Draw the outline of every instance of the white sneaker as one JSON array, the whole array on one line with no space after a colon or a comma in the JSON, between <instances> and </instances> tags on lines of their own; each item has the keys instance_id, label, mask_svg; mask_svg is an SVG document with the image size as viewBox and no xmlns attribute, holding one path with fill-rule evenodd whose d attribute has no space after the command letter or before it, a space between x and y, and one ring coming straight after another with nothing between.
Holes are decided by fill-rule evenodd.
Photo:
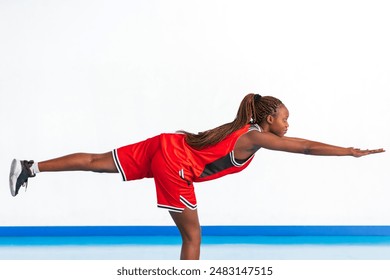
<instances>
[{"instance_id":1,"label":"white sneaker","mask_svg":"<svg viewBox=\"0 0 390 280\"><path fill-rule=\"evenodd\" d=\"M35 177L35 175L37 175L32 172L31 167L33 165L34 161L20 160L14 159L11 164L9 180L11 194L12 196L16 196L18 194L21 187L25 187L27 190L28 178L31 177Z\"/></svg>"}]
</instances>

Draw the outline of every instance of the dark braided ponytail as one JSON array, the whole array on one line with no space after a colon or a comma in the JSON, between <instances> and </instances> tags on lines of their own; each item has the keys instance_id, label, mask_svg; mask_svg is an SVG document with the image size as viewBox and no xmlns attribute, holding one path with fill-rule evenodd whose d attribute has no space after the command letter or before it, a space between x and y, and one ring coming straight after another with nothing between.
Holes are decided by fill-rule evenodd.
<instances>
[{"instance_id":1,"label":"dark braided ponytail","mask_svg":"<svg viewBox=\"0 0 390 280\"><path fill-rule=\"evenodd\" d=\"M277 109L282 103L279 99L271 96L265 96L263 97L258 94L251 93L245 96L240 105L236 117L232 122L224 124L218 127L196 134L183 131L179 131L186 134L186 142L192 147L199 150L207 146L210 146L216 144L232 133L240 129L250 123L260 124L269 115L275 114Z\"/></svg>"}]
</instances>

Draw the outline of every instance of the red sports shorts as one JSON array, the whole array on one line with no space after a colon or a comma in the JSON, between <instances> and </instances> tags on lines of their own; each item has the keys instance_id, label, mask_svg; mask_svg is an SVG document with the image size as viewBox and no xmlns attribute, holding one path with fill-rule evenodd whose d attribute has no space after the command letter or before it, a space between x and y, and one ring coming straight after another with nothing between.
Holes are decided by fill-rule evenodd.
<instances>
[{"instance_id":1,"label":"red sports shorts","mask_svg":"<svg viewBox=\"0 0 390 280\"><path fill-rule=\"evenodd\" d=\"M197 203L193 183L184 179L184 170L180 168L180 163L176 162L167 162L160 145L160 136L156 136L134 144L132 144L113 150L113 156L117 169L121 174L124 181L135 180L145 178L154 178L156 188L157 200L157 206L175 212L182 212L186 207L193 210L197 209ZM170 159L174 158L174 155L169 155Z\"/></svg>"}]
</instances>

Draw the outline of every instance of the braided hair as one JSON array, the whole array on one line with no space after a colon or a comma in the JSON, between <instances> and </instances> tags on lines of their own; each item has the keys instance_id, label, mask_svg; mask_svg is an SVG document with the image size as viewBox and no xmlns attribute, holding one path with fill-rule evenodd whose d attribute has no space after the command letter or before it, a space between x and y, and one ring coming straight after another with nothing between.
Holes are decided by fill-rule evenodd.
<instances>
[{"instance_id":1,"label":"braided hair","mask_svg":"<svg viewBox=\"0 0 390 280\"><path fill-rule=\"evenodd\" d=\"M221 141L232 133L251 123L260 125L265 120L268 115L274 115L277 111L278 107L283 104L279 99L271 96L263 96L251 93L245 96L241 102L236 117L232 122L224 124L218 127L202 132L196 134L184 131L179 131L186 135L185 139L188 145L195 149L199 150L205 147L214 145Z\"/></svg>"}]
</instances>

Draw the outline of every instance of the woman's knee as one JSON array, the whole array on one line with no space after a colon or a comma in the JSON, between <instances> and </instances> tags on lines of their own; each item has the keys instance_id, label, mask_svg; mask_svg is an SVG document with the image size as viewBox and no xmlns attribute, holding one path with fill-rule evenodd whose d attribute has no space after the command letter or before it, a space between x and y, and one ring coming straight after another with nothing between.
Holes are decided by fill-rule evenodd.
<instances>
[{"instance_id":1,"label":"woman's knee","mask_svg":"<svg viewBox=\"0 0 390 280\"><path fill-rule=\"evenodd\" d=\"M200 246L202 237L201 231L200 227L194 227L185 232L181 232L181 234L183 242L191 243L191 244Z\"/></svg>"},{"instance_id":2,"label":"woman's knee","mask_svg":"<svg viewBox=\"0 0 390 280\"><path fill-rule=\"evenodd\" d=\"M199 221L198 216L197 210L191 210L185 207L185 210L181 213L170 212L171 215L176 225L180 232L182 239L182 244L181 259L199 259L200 254L201 234L201 229Z\"/></svg>"}]
</instances>

